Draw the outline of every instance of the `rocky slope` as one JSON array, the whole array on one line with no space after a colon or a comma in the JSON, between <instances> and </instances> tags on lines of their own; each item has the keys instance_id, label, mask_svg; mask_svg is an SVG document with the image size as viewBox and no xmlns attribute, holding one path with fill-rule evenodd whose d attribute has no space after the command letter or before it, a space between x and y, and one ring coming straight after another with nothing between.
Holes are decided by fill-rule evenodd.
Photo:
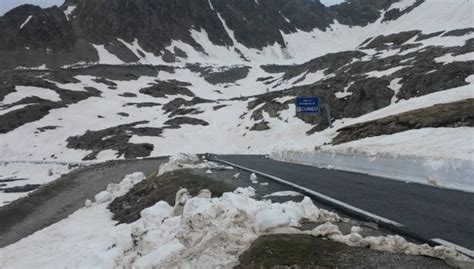
<instances>
[{"instance_id":1,"label":"rocky slope","mask_svg":"<svg viewBox=\"0 0 474 269\"><path fill-rule=\"evenodd\" d=\"M92 44L102 45L124 62L135 62L139 60L135 51L130 51L119 39L131 43L136 40L143 50L158 55L187 57L182 53L164 49L175 40L179 40L206 54L198 40L191 35L190 29L206 32L209 39L214 45L232 46L236 41L248 48L261 49L267 46L277 44L283 48L287 47L283 35L303 31L309 32L314 29L327 30L335 19L343 24L353 26L363 26L373 22L379 18L383 9L387 8L396 0L353 1L340 5L327 8L317 1L293 0L197 0L193 1L183 0L166 0L162 1L144 0L116 0L112 1L82 0L68 0L62 6L43 9L30 5L24 5L10 11L0 18L0 53L1 57L0 68L8 68L20 66L37 66L45 63L49 67L53 67L80 62L99 61L98 55ZM31 18L26 25L21 26L30 15Z\"/></svg>"},{"instance_id":2,"label":"rocky slope","mask_svg":"<svg viewBox=\"0 0 474 269\"><path fill-rule=\"evenodd\" d=\"M0 159L77 161L143 157L170 154L176 152L269 152L276 148L309 148L331 142L339 127L345 135L344 142L374 134L371 125L383 130L379 122L363 124L363 135L349 125L360 123L353 120L388 107L396 107L413 98L427 96L426 102L409 116L420 122L424 112L443 113L441 123L425 125L431 127L454 127L452 121L465 122L465 119L452 119L448 110L422 109L440 103L458 102L472 97L474 41L471 12L474 5L472 1L370 0L354 0L328 8L316 1L292 0L160 0L68 0L62 6L45 9L29 5L20 6L0 17ZM295 115L294 96L319 96L330 108L333 122L337 128L329 129L323 110L321 115ZM419 127L415 124L406 125L395 115L393 122L404 125L396 132ZM444 92L450 96L447 101L429 97ZM456 109L463 114L471 106L461 106ZM375 132L378 136L388 132Z\"/></svg>"}]
</instances>

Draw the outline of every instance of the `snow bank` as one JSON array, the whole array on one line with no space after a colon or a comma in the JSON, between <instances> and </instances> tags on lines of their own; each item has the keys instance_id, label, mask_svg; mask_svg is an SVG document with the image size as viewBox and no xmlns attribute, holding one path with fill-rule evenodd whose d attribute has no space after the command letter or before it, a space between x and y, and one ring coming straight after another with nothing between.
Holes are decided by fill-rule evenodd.
<instances>
[{"instance_id":1,"label":"snow bank","mask_svg":"<svg viewBox=\"0 0 474 269\"><path fill-rule=\"evenodd\" d=\"M169 162L160 165L158 171L158 176L180 169L207 169L212 173L211 169L227 169L231 170L234 167L228 166L223 166L213 162L207 161L206 159L200 160L196 154L188 154L180 153L174 155L170 157Z\"/></svg>"},{"instance_id":2,"label":"snow bank","mask_svg":"<svg viewBox=\"0 0 474 269\"><path fill-rule=\"evenodd\" d=\"M106 190L99 193L95 196L96 203L104 203L109 201L116 197L122 196L126 194L132 187L140 182L145 179L145 175L140 172L135 172L137 173L130 174L124 177L124 179L119 183L112 183L108 184Z\"/></svg>"},{"instance_id":3,"label":"snow bank","mask_svg":"<svg viewBox=\"0 0 474 269\"><path fill-rule=\"evenodd\" d=\"M329 167L337 169L362 173L393 179L432 185L465 191L474 192L474 150L474 128L463 127L461 128L430 128L408 131L390 135L367 138L335 146L323 146L317 150L299 151L290 150L274 152L270 155L274 159L284 161L305 164L325 168Z\"/></svg>"},{"instance_id":4,"label":"snow bank","mask_svg":"<svg viewBox=\"0 0 474 269\"><path fill-rule=\"evenodd\" d=\"M421 255L449 259L469 260L467 257L460 256L454 249L441 246L431 247L426 244L416 244L408 242L405 238L397 235L379 236L369 236L364 238L360 234L361 228L357 226L352 226L350 234L343 235L337 226L328 222L313 229L310 233L314 236L323 236L335 241L343 243L350 246L363 247L368 247L375 250L392 252L395 253L402 253L410 255Z\"/></svg>"},{"instance_id":5,"label":"snow bank","mask_svg":"<svg viewBox=\"0 0 474 269\"><path fill-rule=\"evenodd\" d=\"M306 197L300 202L272 203L268 200L256 200L251 197L256 194L252 186L225 193L219 198L211 198L209 190L203 190L197 197L191 197L184 188L177 192L175 204L183 210L177 210L164 201L159 201L153 206L142 210L140 219L134 223L117 225L107 208L108 203L99 201L77 211L69 217L7 247L0 249L0 268L193 268L232 268L238 264L238 258L259 235L281 233L302 233L325 237L353 246L361 246L386 251L425 255L443 258L464 260L468 259L449 248L441 247L432 248L426 245L413 244L398 236L376 237L361 237L359 227L353 227L350 234L344 236L332 222L341 220L338 215L315 206L310 198ZM135 173L124 178L121 183L107 187L107 196L119 195L144 178L143 174ZM294 228L299 226L302 219L325 223L309 231L302 231Z\"/></svg>"}]
</instances>

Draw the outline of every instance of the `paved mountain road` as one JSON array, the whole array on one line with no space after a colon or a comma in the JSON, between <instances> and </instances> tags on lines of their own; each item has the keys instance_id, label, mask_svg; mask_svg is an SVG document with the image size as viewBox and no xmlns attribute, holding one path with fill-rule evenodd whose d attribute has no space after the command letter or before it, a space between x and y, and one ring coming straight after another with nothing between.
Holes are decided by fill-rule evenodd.
<instances>
[{"instance_id":1,"label":"paved mountain road","mask_svg":"<svg viewBox=\"0 0 474 269\"><path fill-rule=\"evenodd\" d=\"M309 166L276 161L261 156L251 155L224 155L217 158L246 168L255 170L290 182L330 197L363 210L401 224L407 231L415 233L426 239L442 239L468 249L474 249L474 194L465 192L434 187L426 185L402 182L363 174L334 170L323 169Z\"/></svg>"}]
</instances>

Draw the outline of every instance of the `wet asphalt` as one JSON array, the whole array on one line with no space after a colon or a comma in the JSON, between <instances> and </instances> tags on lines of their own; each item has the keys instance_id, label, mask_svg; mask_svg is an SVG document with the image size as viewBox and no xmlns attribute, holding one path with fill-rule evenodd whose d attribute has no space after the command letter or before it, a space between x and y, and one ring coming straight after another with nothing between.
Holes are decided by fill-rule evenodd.
<instances>
[{"instance_id":1,"label":"wet asphalt","mask_svg":"<svg viewBox=\"0 0 474 269\"><path fill-rule=\"evenodd\" d=\"M427 239L440 238L472 250L474 246L474 194L466 192L440 188L421 184L409 183L363 174L334 170L325 169L309 166L276 161L258 155L225 155L218 158L283 179L318 192L369 212L402 224L404 229Z\"/></svg>"}]
</instances>

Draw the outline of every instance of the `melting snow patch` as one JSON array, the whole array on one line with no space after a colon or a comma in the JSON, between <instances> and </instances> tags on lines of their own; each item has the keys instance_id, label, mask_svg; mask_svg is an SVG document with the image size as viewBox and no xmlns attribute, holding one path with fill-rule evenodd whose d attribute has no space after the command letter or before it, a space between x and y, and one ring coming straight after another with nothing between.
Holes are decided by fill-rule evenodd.
<instances>
[{"instance_id":1,"label":"melting snow patch","mask_svg":"<svg viewBox=\"0 0 474 269\"><path fill-rule=\"evenodd\" d=\"M336 92L335 94L336 98L344 98L348 96L352 95L352 92Z\"/></svg>"},{"instance_id":2,"label":"melting snow patch","mask_svg":"<svg viewBox=\"0 0 474 269\"><path fill-rule=\"evenodd\" d=\"M416 0L402 0L397 2L393 4L392 4L388 10L396 9L400 9L398 10L403 11L408 8L415 4L418 1Z\"/></svg>"},{"instance_id":3,"label":"melting snow patch","mask_svg":"<svg viewBox=\"0 0 474 269\"><path fill-rule=\"evenodd\" d=\"M264 198L270 197L274 197L289 196L302 196L302 194L298 192L292 191L278 191L280 192L275 192L264 196Z\"/></svg>"},{"instance_id":4,"label":"melting snow patch","mask_svg":"<svg viewBox=\"0 0 474 269\"><path fill-rule=\"evenodd\" d=\"M16 86L15 91L5 96L1 104L11 104L19 101L27 97L34 96L38 97L42 99L53 101L61 101L60 95L55 92L55 91L45 88L30 86Z\"/></svg>"},{"instance_id":5,"label":"melting snow patch","mask_svg":"<svg viewBox=\"0 0 474 269\"><path fill-rule=\"evenodd\" d=\"M99 193L95 196L96 203L104 203L109 201L116 197L122 196L126 194L134 185L140 182L145 179L145 175L141 172L137 172L132 174L127 175L120 183L112 183L108 184L106 190Z\"/></svg>"},{"instance_id":6,"label":"melting snow patch","mask_svg":"<svg viewBox=\"0 0 474 269\"><path fill-rule=\"evenodd\" d=\"M474 61L474 52L468 52L470 53L462 54L454 56L451 54L446 54L446 55L435 58L435 60L436 62L446 64L454 62L459 62Z\"/></svg>"},{"instance_id":7,"label":"melting snow patch","mask_svg":"<svg viewBox=\"0 0 474 269\"><path fill-rule=\"evenodd\" d=\"M257 177L255 173L252 173L249 178L251 181L256 181L257 179Z\"/></svg>"},{"instance_id":8,"label":"melting snow patch","mask_svg":"<svg viewBox=\"0 0 474 269\"><path fill-rule=\"evenodd\" d=\"M25 21L21 24L19 28L22 29L27 25L32 18L34 16L30 15L29 15Z\"/></svg>"},{"instance_id":9,"label":"melting snow patch","mask_svg":"<svg viewBox=\"0 0 474 269\"><path fill-rule=\"evenodd\" d=\"M104 45L98 45L92 44L93 47L97 50L99 58L99 63L102 64L119 65L124 64L124 62L118 58L118 57L111 53L106 49Z\"/></svg>"},{"instance_id":10,"label":"melting snow patch","mask_svg":"<svg viewBox=\"0 0 474 269\"><path fill-rule=\"evenodd\" d=\"M69 20L69 17L76 8L78 6L72 5L74 6L68 6L66 10L64 12L65 15L67 20Z\"/></svg>"},{"instance_id":11,"label":"melting snow patch","mask_svg":"<svg viewBox=\"0 0 474 269\"><path fill-rule=\"evenodd\" d=\"M212 169L226 169L230 170L234 168L230 166L223 166L216 163L205 160L200 160L198 155L192 154L188 154L180 153L174 155L170 157L169 162L160 165L158 172L158 176L162 175L169 172L180 169L208 169L209 172Z\"/></svg>"}]
</instances>

